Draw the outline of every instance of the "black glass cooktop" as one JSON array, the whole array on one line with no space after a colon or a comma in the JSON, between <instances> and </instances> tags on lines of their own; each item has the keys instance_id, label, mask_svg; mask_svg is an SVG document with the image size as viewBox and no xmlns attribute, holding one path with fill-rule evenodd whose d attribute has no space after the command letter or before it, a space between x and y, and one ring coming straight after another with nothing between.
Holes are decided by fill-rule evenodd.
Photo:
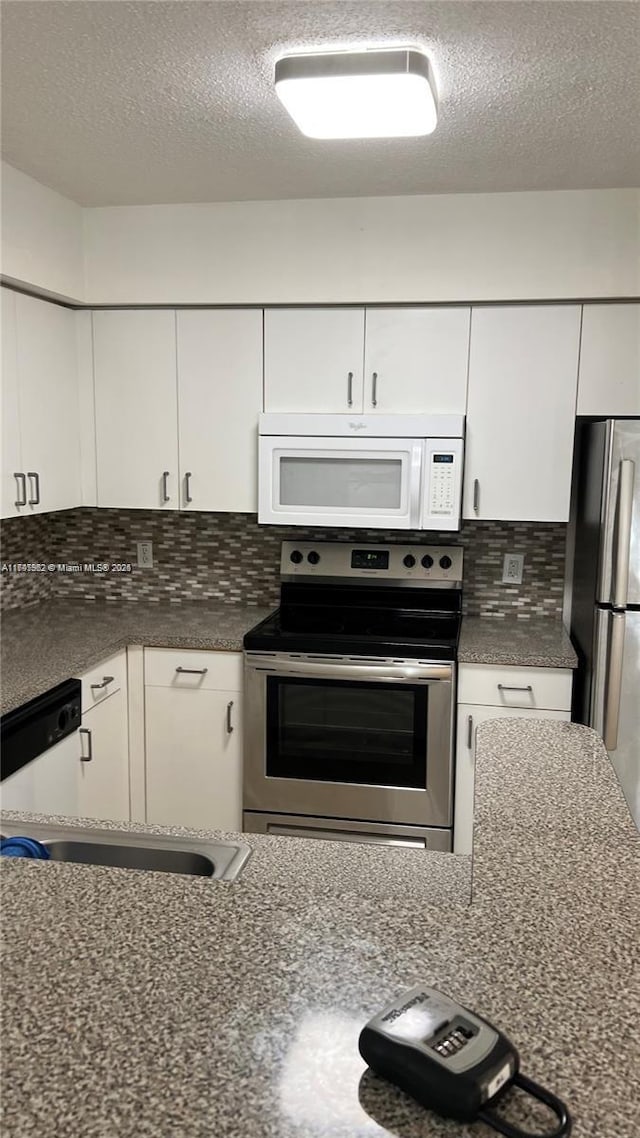
<instances>
[{"instance_id":1,"label":"black glass cooktop","mask_svg":"<svg viewBox=\"0 0 640 1138\"><path fill-rule=\"evenodd\" d=\"M283 584L280 609L245 634L244 648L254 650L322 654L422 658L447 661L456 659L461 617L461 595L459 590L398 589L326 585L309 587Z\"/></svg>"}]
</instances>

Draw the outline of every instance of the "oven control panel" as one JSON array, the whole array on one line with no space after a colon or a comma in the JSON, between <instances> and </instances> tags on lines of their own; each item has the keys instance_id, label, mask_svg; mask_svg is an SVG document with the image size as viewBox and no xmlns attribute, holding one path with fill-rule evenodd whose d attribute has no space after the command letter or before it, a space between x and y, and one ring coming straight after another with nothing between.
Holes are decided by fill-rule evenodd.
<instances>
[{"instance_id":1,"label":"oven control panel","mask_svg":"<svg viewBox=\"0 0 640 1138\"><path fill-rule=\"evenodd\" d=\"M461 587L463 566L463 550L462 546L413 544L409 545L333 542L320 542L286 541L282 543L281 560L281 576L286 579L306 577L366 579L393 584L400 582Z\"/></svg>"}]
</instances>

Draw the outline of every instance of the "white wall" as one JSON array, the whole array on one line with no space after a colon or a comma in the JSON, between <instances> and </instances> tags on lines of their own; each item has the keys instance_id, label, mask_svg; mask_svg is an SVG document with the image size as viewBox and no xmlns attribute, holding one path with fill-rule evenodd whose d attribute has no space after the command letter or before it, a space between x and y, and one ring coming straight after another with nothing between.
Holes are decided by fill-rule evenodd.
<instances>
[{"instance_id":1,"label":"white wall","mask_svg":"<svg viewBox=\"0 0 640 1138\"><path fill-rule=\"evenodd\" d=\"M283 201L163 206L96 208L84 211L88 300L97 303L261 303L379 301L432 301L627 296L640 293L640 190L619 190Z\"/></svg>"},{"instance_id":2,"label":"white wall","mask_svg":"<svg viewBox=\"0 0 640 1138\"><path fill-rule=\"evenodd\" d=\"M2 238L2 273L9 279L44 292L89 304L204 303L277 303L492 300L627 296L640 294L640 190L421 196L98 208L84 209L3 163Z\"/></svg>"},{"instance_id":3,"label":"white wall","mask_svg":"<svg viewBox=\"0 0 640 1138\"><path fill-rule=\"evenodd\" d=\"M37 287L42 292L66 299L81 300L85 293L82 217L83 212L80 206L5 163L2 163L1 267L3 276L14 282Z\"/></svg>"}]
</instances>

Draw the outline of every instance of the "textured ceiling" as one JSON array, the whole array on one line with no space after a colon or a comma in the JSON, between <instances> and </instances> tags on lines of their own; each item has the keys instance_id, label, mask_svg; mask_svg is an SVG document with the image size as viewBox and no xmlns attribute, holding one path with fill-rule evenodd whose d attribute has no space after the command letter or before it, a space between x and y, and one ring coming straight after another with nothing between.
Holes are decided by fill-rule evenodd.
<instances>
[{"instance_id":1,"label":"textured ceiling","mask_svg":"<svg viewBox=\"0 0 640 1138\"><path fill-rule=\"evenodd\" d=\"M633 0L530 0L422 2L418 0L245 1L86 0L80 2L2 0L2 152L8 162L82 204L90 205L631 186L640 184L640 5ZM417 43L431 54L440 92L440 119L436 133L425 139L327 142L307 139L298 133L275 95L272 79L275 58L290 49Z\"/></svg>"}]
</instances>

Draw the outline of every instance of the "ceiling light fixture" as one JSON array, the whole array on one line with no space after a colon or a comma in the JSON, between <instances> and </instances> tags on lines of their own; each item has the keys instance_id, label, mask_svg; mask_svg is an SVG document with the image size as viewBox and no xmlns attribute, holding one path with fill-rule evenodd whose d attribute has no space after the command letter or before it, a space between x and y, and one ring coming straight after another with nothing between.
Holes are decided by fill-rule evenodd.
<instances>
[{"instance_id":1,"label":"ceiling light fixture","mask_svg":"<svg viewBox=\"0 0 640 1138\"><path fill-rule=\"evenodd\" d=\"M290 55L276 61L275 82L278 96L302 133L309 137L321 139L404 137L428 135L434 130L437 122L436 90L429 59L421 50L404 48L396 49Z\"/></svg>"}]
</instances>

